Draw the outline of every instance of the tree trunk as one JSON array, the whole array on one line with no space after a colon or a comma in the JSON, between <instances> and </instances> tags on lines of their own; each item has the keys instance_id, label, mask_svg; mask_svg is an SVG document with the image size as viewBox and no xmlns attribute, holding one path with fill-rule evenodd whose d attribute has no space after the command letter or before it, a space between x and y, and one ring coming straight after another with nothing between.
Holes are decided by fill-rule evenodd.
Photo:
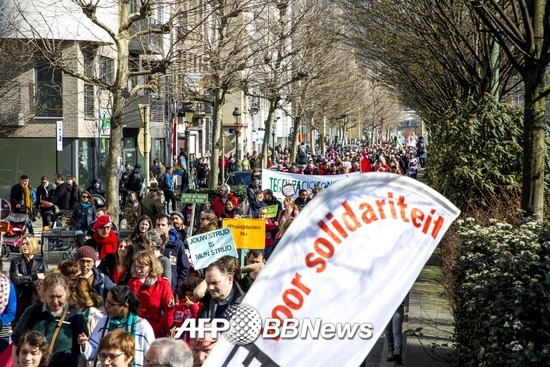
<instances>
[{"instance_id":1,"label":"tree trunk","mask_svg":"<svg viewBox=\"0 0 550 367\"><path fill-rule=\"evenodd\" d=\"M267 167L268 152L269 144L269 139L270 135L275 136L271 133L275 128L274 122L274 117L275 111L277 107L279 97L269 100L269 105L268 116L265 123L264 139L264 143L262 146L262 167ZM273 154L275 154L275 142L273 142ZM273 160L273 156L271 159Z\"/></svg>"},{"instance_id":2,"label":"tree trunk","mask_svg":"<svg viewBox=\"0 0 550 367\"><path fill-rule=\"evenodd\" d=\"M538 220L543 220L544 214L544 188L545 190L544 170L545 158L547 154L545 124L546 99L540 96L546 88L544 80L544 72L540 72L534 64L532 67L527 67L524 75L525 89L524 123L523 162L523 170L522 193L521 207L527 216L532 216Z\"/></svg>"},{"instance_id":3,"label":"tree trunk","mask_svg":"<svg viewBox=\"0 0 550 367\"><path fill-rule=\"evenodd\" d=\"M210 162L209 187L211 189L216 189L218 186L218 179L220 172L218 164L220 154L224 155L224 153L221 149L221 146L216 146L217 141L222 138L222 117L221 112L223 97L223 93L221 89L217 88L214 92L213 105L213 115L212 122L213 120L212 133L212 149Z\"/></svg>"},{"instance_id":4,"label":"tree trunk","mask_svg":"<svg viewBox=\"0 0 550 367\"><path fill-rule=\"evenodd\" d=\"M118 226L119 212L119 187L118 164L118 159L121 155L121 142L123 135L123 123L122 119L125 103L125 99L118 93L113 94L113 108L111 114L111 128L109 140L109 154L107 163L106 198L106 207L114 223Z\"/></svg>"}]
</instances>

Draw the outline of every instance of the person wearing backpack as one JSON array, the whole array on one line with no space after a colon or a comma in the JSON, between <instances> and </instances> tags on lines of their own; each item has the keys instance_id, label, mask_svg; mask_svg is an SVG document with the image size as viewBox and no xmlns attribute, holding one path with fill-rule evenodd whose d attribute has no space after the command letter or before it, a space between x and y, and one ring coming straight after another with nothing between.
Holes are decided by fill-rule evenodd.
<instances>
[{"instance_id":1,"label":"person wearing backpack","mask_svg":"<svg viewBox=\"0 0 550 367\"><path fill-rule=\"evenodd\" d=\"M159 188L163 190L165 198L165 202L168 209L171 201L172 211L176 211L175 185L174 174L174 170L172 166L168 166L165 173L158 179Z\"/></svg>"},{"instance_id":2,"label":"person wearing backpack","mask_svg":"<svg viewBox=\"0 0 550 367\"><path fill-rule=\"evenodd\" d=\"M128 179L126 189L129 191L133 191L139 193L142 189L142 185L145 179L145 178L141 170L141 166L140 164L136 164L133 170Z\"/></svg>"}]
</instances>

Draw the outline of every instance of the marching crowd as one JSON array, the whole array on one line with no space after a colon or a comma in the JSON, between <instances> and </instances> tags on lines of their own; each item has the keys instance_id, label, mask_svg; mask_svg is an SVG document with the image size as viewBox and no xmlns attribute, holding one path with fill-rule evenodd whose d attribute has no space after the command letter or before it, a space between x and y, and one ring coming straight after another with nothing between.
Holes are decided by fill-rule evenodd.
<instances>
[{"instance_id":1,"label":"marching crowd","mask_svg":"<svg viewBox=\"0 0 550 367\"><path fill-rule=\"evenodd\" d=\"M282 203L275 198L272 191L261 187L261 176L254 174L247 190L249 215L266 220L265 250L249 250L245 256L245 267L240 267L239 260L225 255L203 270L194 269L186 240L188 236L209 232L221 227L224 218L234 218L243 214L242 204L226 184L222 184L214 200L198 208L196 228L190 228L191 212L177 211L174 204L170 213L166 213L161 198L160 190L175 191L174 167L165 167L161 182L152 182L144 194L140 195L142 185L132 185L132 175L141 173L138 164L121 175L121 186L126 190L121 223L132 234L122 239L109 214L104 208L96 209L91 200L92 192L101 188L101 182L97 179L91 188L79 192L78 199L73 196L74 178L55 174L56 189L50 188L47 178L43 177L35 200L30 195L28 177L22 175L18 185L12 189L11 203L14 209L24 211L35 203L43 215L58 206L72 209L71 224L83 232L74 261L63 261L53 270L39 254L39 244L32 232L23 236L20 247L20 255L11 259L9 276L0 274L0 365L90 367L100 362L102 366L163 366L180 367L201 366L216 342L215 335L191 338L186 332L176 339L177 328L188 318L222 318L226 309L242 300L287 229L304 208L322 189L300 190L297 198L287 197ZM327 175L358 171L386 171L415 177L417 167L424 164L426 149L422 137L416 146L402 147L394 144L343 151L331 148L326 156L314 156L301 144L297 162L290 164L284 150L276 151L277 170L294 173ZM400 358L400 338L392 351L392 361ZM274 207L276 211L269 219L267 207ZM191 158L184 168L193 166L195 162Z\"/></svg>"}]
</instances>

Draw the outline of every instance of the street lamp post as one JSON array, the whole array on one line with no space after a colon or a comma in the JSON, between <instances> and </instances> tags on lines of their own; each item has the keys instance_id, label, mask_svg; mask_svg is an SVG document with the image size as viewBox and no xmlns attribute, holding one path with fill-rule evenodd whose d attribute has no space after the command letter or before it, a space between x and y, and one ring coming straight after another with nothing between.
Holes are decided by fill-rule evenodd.
<instances>
[{"instance_id":1,"label":"street lamp post","mask_svg":"<svg viewBox=\"0 0 550 367\"><path fill-rule=\"evenodd\" d=\"M275 138L276 130L275 132L275 127L274 125L272 132L272 163L275 164L276 162L275 152L276 152L275 148L276 144Z\"/></svg>"},{"instance_id":2,"label":"street lamp post","mask_svg":"<svg viewBox=\"0 0 550 367\"><path fill-rule=\"evenodd\" d=\"M186 150L187 166L187 189L188 191L193 188L192 171L191 167L190 152L191 152L190 147L190 127L192 123L194 115L195 109L193 103L185 104L185 118L186 124L185 137L186 147L185 152Z\"/></svg>"},{"instance_id":3,"label":"street lamp post","mask_svg":"<svg viewBox=\"0 0 550 367\"><path fill-rule=\"evenodd\" d=\"M235 129L236 145L235 170L237 171L241 171L241 165L239 155L239 137L241 133L241 130L242 126L240 123L240 119L241 113L238 107L235 107L234 111L232 113L235 119L235 123L236 131Z\"/></svg>"}]
</instances>

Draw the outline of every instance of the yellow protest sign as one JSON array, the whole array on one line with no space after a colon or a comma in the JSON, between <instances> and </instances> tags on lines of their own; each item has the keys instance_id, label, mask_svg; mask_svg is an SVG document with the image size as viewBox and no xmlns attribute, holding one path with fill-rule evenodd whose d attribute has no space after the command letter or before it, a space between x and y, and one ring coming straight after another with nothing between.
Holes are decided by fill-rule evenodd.
<instances>
[{"instance_id":1,"label":"yellow protest sign","mask_svg":"<svg viewBox=\"0 0 550 367\"><path fill-rule=\"evenodd\" d=\"M267 214L267 218L275 218L277 215L278 205L272 205L267 207L266 206Z\"/></svg>"},{"instance_id":2,"label":"yellow protest sign","mask_svg":"<svg viewBox=\"0 0 550 367\"><path fill-rule=\"evenodd\" d=\"M223 218L223 227L227 227L231 228L234 241L237 249L265 249L265 219L247 218Z\"/></svg>"}]
</instances>

